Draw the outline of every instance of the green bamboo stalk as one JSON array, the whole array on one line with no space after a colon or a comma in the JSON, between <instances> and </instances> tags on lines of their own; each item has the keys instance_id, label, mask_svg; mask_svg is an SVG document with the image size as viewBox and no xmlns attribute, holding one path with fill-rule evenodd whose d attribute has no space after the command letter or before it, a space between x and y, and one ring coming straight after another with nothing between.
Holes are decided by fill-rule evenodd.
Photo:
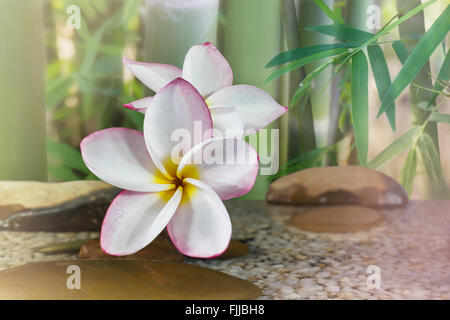
<instances>
[{"instance_id":1,"label":"green bamboo stalk","mask_svg":"<svg viewBox=\"0 0 450 320\"><path fill-rule=\"evenodd\" d=\"M147 0L146 4L145 23L145 60L154 62L172 64L181 67L186 53L192 45L202 43L208 41L217 45L217 33L219 0Z\"/></svg>"},{"instance_id":2,"label":"green bamboo stalk","mask_svg":"<svg viewBox=\"0 0 450 320\"><path fill-rule=\"evenodd\" d=\"M422 10L421 12L399 25L400 38L409 40L404 42L409 54L415 47L420 38L424 35L425 31L424 18L424 14ZM411 85L410 88L411 112L413 125L418 125L423 124L430 114L417 106L421 102L428 102L430 98L430 92L427 90L419 90L415 87ZM432 88L432 82L430 76L430 63L427 62L412 82L417 85L424 88ZM421 4L421 0L397 0L397 9L401 16L405 11ZM432 137L437 149L439 150L437 129L437 125L434 123L429 123L424 131ZM416 39L418 40L409 41L412 39Z\"/></svg>"},{"instance_id":3,"label":"green bamboo stalk","mask_svg":"<svg viewBox=\"0 0 450 320\"><path fill-rule=\"evenodd\" d=\"M39 0L0 0L0 37L2 44L0 51L0 146L2 153L0 160L0 180L47 180L45 139L46 135L45 110L45 58L43 8L43 2Z\"/></svg>"},{"instance_id":4,"label":"green bamboo stalk","mask_svg":"<svg viewBox=\"0 0 450 320\"><path fill-rule=\"evenodd\" d=\"M367 25L368 16L367 12L367 8L371 5L376 4L376 0L346 0L346 17L347 23L351 26L362 30L369 31Z\"/></svg>"},{"instance_id":5,"label":"green bamboo stalk","mask_svg":"<svg viewBox=\"0 0 450 320\"><path fill-rule=\"evenodd\" d=\"M273 81L266 84L264 82L272 71L265 68L266 63L280 52L280 36L281 32L280 9L280 1L266 0L224 0L225 25L223 49L223 53L230 63L234 73L234 80L235 84L248 84L257 86L269 93L272 97L277 98L279 82ZM263 199L268 189L267 176L260 176L257 180L254 188L246 197L250 199ZM270 146L276 148L279 146Z\"/></svg>"},{"instance_id":6,"label":"green bamboo stalk","mask_svg":"<svg viewBox=\"0 0 450 320\"><path fill-rule=\"evenodd\" d=\"M332 66L329 66L320 73L314 80L310 92L310 99L315 136L315 142L317 147L323 147L328 145L329 141L330 115L330 107L332 90L332 86L329 80L332 76ZM300 41L302 46L309 46L326 43L330 43L334 40L328 36L311 31L306 30L304 28L321 25L330 24L333 22L328 17L313 0L301 0L299 8L300 34ZM305 67L307 75L325 62L322 60L308 65ZM333 4L333 0L326 0L325 3L332 9Z\"/></svg>"},{"instance_id":7,"label":"green bamboo stalk","mask_svg":"<svg viewBox=\"0 0 450 320\"><path fill-rule=\"evenodd\" d=\"M419 40L425 32L424 17L423 11L420 12L403 23L399 25L400 38L409 40L404 42L409 54L414 48ZM430 92L426 90L419 90L411 84L409 93L410 93L412 125L421 125L428 118L429 113L422 110L418 105L422 102L428 102L430 98ZM426 174L425 168L421 156L417 164L417 171L416 184L420 186L420 192L424 198L432 198L432 188ZM424 88L432 88L432 82L430 76L430 64L428 61L422 68L412 82ZM400 16L408 10L421 4L421 0L397 0L397 10ZM439 153L438 134L436 123L429 122L424 131L431 137ZM416 38L417 40L409 41Z\"/></svg>"},{"instance_id":8,"label":"green bamboo stalk","mask_svg":"<svg viewBox=\"0 0 450 320\"><path fill-rule=\"evenodd\" d=\"M291 107L288 113L288 143L289 147L288 154L289 159L295 158L302 153L310 151L315 148L315 134L314 129L313 116L310 103L308 99L301 99L295 106ZM283 24L287 47L290 50L300 47L300 39L298 19L294 0L283 0L282 3ZM289 73L289 89L288 87L289 101L293 97L301 82L304 78L305 71L303 67Z\"/></svg>"},{"instance_id":9,"label":"green bamboo stalk","mask_svg":"<svg viewBox=\"0 0 450 320\"><path fill-rule=\"evenodd\" d=\"M367 13L367 9L369 6L377 3L376 0L346 0L345 5L345 19L347 24L355 28L367 31L373 31L368 29L367 21L369 17ZM351 151L345 151L341 150L340 152L344 154L348 153L348 163L353 165L358 163L356 152L356 148ZM350 144L346 146L352 146ZM354 141L354 134L353 139ZM344 146L341 147L344 148Z\"/></svg>"}]
</instances>

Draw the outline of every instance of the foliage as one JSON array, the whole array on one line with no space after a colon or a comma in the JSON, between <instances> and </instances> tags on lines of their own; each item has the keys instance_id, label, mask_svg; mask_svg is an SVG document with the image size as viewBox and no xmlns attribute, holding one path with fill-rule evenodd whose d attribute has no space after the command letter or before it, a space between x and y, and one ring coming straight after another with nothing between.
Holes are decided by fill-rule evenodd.
<instances>
[{"instance_id":1,"label":"foliage","mask_svg":"<svg viewBox=\"0 0 450 320\"><path fill-rule=\"evenodd\" d=\"M114 0L100 0L96 1L80 0L52 0L49 4L48 13L53 19L47 41L49 61L46 80L46 106L51 119L50 138L47 142L48 160L48 171L52 180L72 180L92 177L82 161L78 146L82 138L94 131L113 126L121 126L140 129L143 115L121 107L124 101L131 101L143 95L142 88L135 80L124 85L122 71L122 56L125 45L136 45L139 39L139 20L137 15L141 0L122 1ZM80 6L81 18L81 29L66 29L66 21L68 17L66 10L71 5ZM57 44L62 41L72 46L74 52L68 57L61 57ZM66 31L61 36L61 30Z\"/></svg>"},{"instance_id":2,"label":"foliage","mask_svg":"<svg viewBox=\"0 0 450 320\"><path fill-rule=\"evenodd\" d=\"M366 165L373 168L378 168L405 150L410 150L402 171L401 182L411 194L417 167L418 154L420 154L433 187L435 197L444 198L448 196L448 188L443 177L439 154L432 139L424 130L430 121L449 123L450 115L439 113L436 99L439 94L447 95L450 67L448 53L432 89L422 88L417 89L431 91L431 98L422 108L431 113L425 121L398 138L370 162L366 162L369 147L368 100L368 61L370 62L381 104L377 115L386 114L392 129L395 133L395 100L407 86L414 85L413 80L424 64L429 60L431 55L441 44L450 30L450 7L449 5L423 36L409 55L402 40L393 41L392 46L403 66L392 82L382 47L387 42L381 42L380 38L437 0L429 0L407 12L399 18L395 16L375 34L347 26L338 10L333 10L320 0L315 0L322 10L333 20L334 24L314 27L308 29L334 37L339 42L309 47L300 47L280 53L269 62L266 67L282 66L269 77L268 81L272 80L284 73L295 69L311 62L327 58L316 70L308 74L300 85L291 101L292 107L308 90L316 76L329 65L334 65L336 75L343 67L351 70L350 82L351 120L355 138L355 144L360 165ZM277 177L285 173L294 171L309 165L306 154L284 165L288 166ZM345 115L348 111L343 107L339 123L344 122ZM321 149L310 151L311 154L324 155ZM312 162L313 166L319 162Z\"/></svg>"}]
</instances>

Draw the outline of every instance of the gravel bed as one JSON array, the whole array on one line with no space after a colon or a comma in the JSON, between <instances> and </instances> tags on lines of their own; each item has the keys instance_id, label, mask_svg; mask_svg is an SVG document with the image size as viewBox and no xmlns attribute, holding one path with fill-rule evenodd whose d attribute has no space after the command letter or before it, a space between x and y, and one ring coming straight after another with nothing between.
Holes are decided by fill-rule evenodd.
<instances>
[{"instance_id":1,"label":"gravel bed","mask_svg":"<svg viewBox=\"0 0 450 320\"><path fill-rule=\"evenodd\" d=\"M411 202L410 206L405 210L384 211L386 219L381 225L370 230L347 234L333 234L304 232L288 226L286 222L290 217L281 210L275 209L270 211L263 201L229 201L227 204L233 224L233 238L244 242L250 247L251 253L245 257L229 260L205 260L187 259L187 262L219 270L235 276L250 280L265 290L261 299L450 299L450 201ZM23 232L10 232L2 231L0 235L0 270L33 261L75 259L76 255L67 254L47 255L35 252L34 248L53 243L78 239L90 239L98 237L97 232L65 233ZM367 286L369 266L374 266L380 270L380 289Z\"/></svg>"}]
</instances>

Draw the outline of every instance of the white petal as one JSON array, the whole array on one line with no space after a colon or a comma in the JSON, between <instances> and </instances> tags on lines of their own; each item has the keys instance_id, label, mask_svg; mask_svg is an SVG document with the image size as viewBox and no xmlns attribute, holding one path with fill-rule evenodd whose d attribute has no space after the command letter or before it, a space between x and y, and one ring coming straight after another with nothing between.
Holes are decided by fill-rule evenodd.
<instances>
[{"instance_id":1,"label":"white petal","mask_svg":"<svg viewBox=\"0 0 450 320\"><path fill-rule=\"evenodd\" d=\"M151 156L161 159L164 166L170 176L175 177L176 166L184 153L196 144L200 143L205 139L209 139L212 135L212 122L209 110L204 100L193 86L185 80L178 78L159 91L154 97L151 108L147 109L144 121L144 133L148 149Z\"/></svg>"},{"instance_id":2,"label":"white petal","mask_svg":"<svg viewBox=\"0 0 450 320\"><path fill-rule=\"evenodd\" d=\"M191 47L186 56L184 61L182 73L184 79L185 79L195 86L203 97L206 97L218 90L225 87L231 86L233 82L233 75L231 67L227 61L215 46L210 43L206 43L204 44Z\"/></svg>"},{"instance_id":3,"label":"white petal","mask_svg":"<svg viewBox=\"0 0 450 320\"><path fill-rule=\"evenodd\" d=\"M258 156L255 150L248 144L244 140L235 138L214 138L196 146L185 155L178 166L177 176L181 178L194 178L200 180L210 186L219 196L223 200L229 199L241 196L249 192L253 188L258 172Z\"/></svg>"},{"instance_id":4,"label":"white petal","mask_svg":"<svg viewBox=\"0 0 450 320\"><path fill-rule=\"evenodd\" d=\"M169 190L175 186L164 180L162 175L155 166L147 151L143 134L137 131L125 128L111 128L95 132L84 139L80 145L83 159L88 168L99 178L111 184L123 189L144 192L151 192Z\"/></svg>"},{"instance_id":5,"label":"white petal","mask_svg":"<svg viewBox=\"0 0 450 320\"><path fill-rule=\"evenodd\" d=\"M214 131L213 135L231 138L234 137L238 138L242 138L244 131L244 124L235 108L230 106L211 106L210 110L213 123Z\"/></svg>"},{"instance_id":6,"label":"white petal","mask_svg":"<svg viewBox=\"0 0 450 320\"><path fill-rule=\"evenodd\" d=\"M266 92L256 87L247 85L236 85L219 90L206 99L209 106L220 105L227 105L234 106L240 115L244 123L245 129L251 129L258 130L267 126L287 111L287 108L280 105Z\"/></svg>"},{"instance_id":7,"label":"white petal","mask_svg":"<svg viewBox=\"0 0 450 320\"><path fill-rule=\"evenodd\" d=\"M193 179L185 179L185 189L183 192L183 198L180 205L168 225L167 229L172 241L179 251L185 255L192 257L205 258L211 258L220 255L227 249L231 236L232 228L228 213L224 205L218 196L211 188L200 181Z\"/></svg>"},{"instance_id":8,"label":"white petal","mask_svg":"<svg viewBox=\"0 0 450 320\"><path fill-rule=\"evenodd\" d=\"M140 193L129 191L125 191L119 194L114 200L108 210L104 219L101 232L101 248L107 253L113 255L125 255L132 254L142 249L155 239L167 225L176 211L182 197L182 188L178 188L175 192L171 191L167 191L160 193Z\"/></svg>"},{"instance_id":9,"label":"white petal","mask_svg":"<svg viewBox=\"0 0 450 320\"><path fill-rule=\"evenodd\" d=\"M152 100L153 100L153 97L145 97L147 98L140 99L129 103L124 105L124 107L135 111L138 111L145 114L146 110L150 105Z\"/></svg>"},{"instance_id":10,"label":"white petal","mask_svg":"<svg viewBox=\"0 0 450 320\"><path fill-rule=\"evenodd\" d=\"M159 90L167 84L178 77L180 77L182 73L181 69L171 65L166 64L137 62L127 58L123 58L123 62L130 71L132 73L143 83L149 88L155 92Z\"/></svg>"}]
</instances>

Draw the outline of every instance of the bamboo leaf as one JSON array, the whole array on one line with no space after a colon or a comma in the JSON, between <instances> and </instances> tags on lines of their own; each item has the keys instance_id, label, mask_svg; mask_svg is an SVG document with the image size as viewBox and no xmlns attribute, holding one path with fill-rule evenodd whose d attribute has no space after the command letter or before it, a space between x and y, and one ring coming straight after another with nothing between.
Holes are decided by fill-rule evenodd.
<instances>
[{"instance_id":1,"label":"bamboo leaf","mask_svg":"<svg viewBox=\"0 0 450 320\"><path fill-rule=\"evenodd\" d=\"M405 14L399 19L393 23L391 25L391 21L387 24L369 40L364 44L363 43L362 47L366 47L371 44L377 41L380 37L385 35L400 24L409 19L413 16L420 12L430 5L437 1L438 0L429 0L409 11Z\"/></svg>"},{"instance_id":2,"label":"bamboo leaf","mask_svg":"<svg viewBox=\"0 0 450 320\"><path fill-rule=\"evenodd\" d=\"M266 68L277 66L293 61L301 59L307 57L311 55L330 50L338 48L353 48L358 47L359 44L355 42L345 42L347 43L325 44L321 44L312 46L296 48L281 53L274 57L266 66Z\"/></svg>"},{"instance_id":3,"label":"bamboo leaf","mask_svg":"<svg viewBox=\"0 0 450 320\"><path fill-rule=\"evenodd\" d=\"M445 180L440 161L439 155L437 151L434 143L431 137L428 134L424 133L418 138L418 146L422 156L422 159L429 177L430 179L434 194L437 198L442 199L447 198L448 194L448 188Z\"/></svg>"},{"instance_id":4,"label":"bamboo leaf","mask_svg":"<svg viewBox=\"0 0 450 320\"><path fill-rule=\"evenodd\" d=\"M404 63L403 67L391 85L383 99L378 114L378 116L385 112L393 103L400 94L415 77L426 62L435 49L441 42L449 31L450 29L450 4L446 9L434 23L428 31L424 35L415 47Z\"/></svg>"},{"instance_id":5,"label":"bamboo leaf","mask_svg":"<svg viewBox=\"0 0 450 320\"><path fill-rule=\"evenodd\" d=\"M294 106L304 95L306 93L314 78L318 75L326 68L331 64L333 63L333 60L331 60L316 69L312 72L308 74L299 86L299 87L292 98L290 103L290 107Z\"/></svg>"},{"instance_id":6,"label":"bamboo leaf","mask_svg":"<svg viewBox=\"0 0 450 320\"><path fill-rule=\"evenodd\" d=\"M414 182L416 174L417 166L417 153L415 148L411 148L409 152L404 165L402 169L401 176L401 183L404 187L408 194L411 195L413 190Z\"/></svg>"},{"instance_id":7,"label":"bamboo leaf","mask_svg":"<svg viewBox=\"0 0 450 320\"><path fill-rule=\"evenodd\" d=\"M392 46L396 54L402 65L404 64L408 56L408 52L406 47L404 43L400 40L398 40L393 42Z\"/></svg>"},{"instance_id":8,"label":"bamboo leaf","mask_svg":"<svg viewBox=\"0 0 450 320\"><path fill-rule=\"evenodd\" d=\"M361 42L365 42L372 38L374 34L361 30L344 25L323 25L319 26L315 26L307 28L307 30L314 31L331 36L337 39L347 41Z\"/></svg>"},{"instance_id":9,"label":"bamboo leaf","mask_svg":"<svg viewBox=\"0 0 450 320\"><path fill-rule=\"evenodd\" d=\"M364 53L361 51L352 56L352 69L351 88L352 110L352 116L358 157L361 164L366 166L367 159L369 134L368 111L368 64Z\"/></svg>"},{"instance_id":10,"label":"bamboo leaf","mask_svg":"<svg viewBox=\"0 0 450 320\"><path fill-rule=\"evenodd\" d=\"M315 2L328 17L336 23L339 24L345 24L345 22L342 16L336 11L334 11L330 8L327 5L323 0L314 0Z\"/></svg>"},{"instance_id":11,"label":"bamboo leaf","mask_svg":"<svg viewBox=\"0 0 450 320\"><path fill-rule=\"evenodd\" d=\"M47 150L48 154L54 157L59 160L64 167L71 169L76 169L84 173L90 173L83 161L80 152L69 145L65 143L58 142L47 138Z\"/></svg>"},{"instance_id":12,"label":"bamboo leaf","mask_svg":"<svg viewBox=\"0 0 450 320\"><path fill-rule=\"evenodd\" d=\"M450 114L438 113L432 113L429 120L435 122L447 123L450 124Z\"/></svg>"},{"instance_id":13,"label":"bamboo leaf","mask_svg":"<svg viewBox=\"0 0 450 320\"><path fill-rule=\"evenodd\" d=\"M388 89L391 83L391 80L388 67L382 50L379 45L368 46L368 54L376 84L378 93L380 100L382 100ZM391 127L394 132L396 131L396 115L395 102L393 102L394 106L389 108L386 112L389 122Z\"/></svg>"},{"instance_id":14,"label":"bamboo leaf","mask_svg":"<svg viewBox=\"0 0 450 320\"><path fill-rule=\"evenodd\" d=\"M408 131L404 134L395 140L379 154L373 159L368 163L368 167L375 169L379 167L388 161L396 156L401 152L405 150L411 146L413 139L417 134L420 130L420 126L416 126Z\"/></svg>"},{"instance_id":15,"label":"bamboo leaf","mask_svg":"<svg viewBox=\"0 0 450 320\"><path fill-rule=\"evenodd\" d=\"M71 170L59 165L48 165L47 169L49 174L54 177L62 181L73 181L81 179Z\"/></svg>"},{"instance_id":16,"label":"bamboo leaf","mask_svg":"<svg viewBox=\"0 0 450 320\"><path fill-rule=\"evenodd\" d=\"M324 156L331 150L334 145L325 147L321 148L318 148L305 153L303 153L299 156L292 159L285 163L280 166L280 171L276 174L269 177L268 180L272 181L282 176L304 169L316 166L320 163Z\"/></svg>"},{"instance_id":17,"label":"bamboo leaf","mask_svg":"<svg viewBox=\"0 0 450 320\"><path fill-rule=\"evenodd\" d=\"M343 48L337 48L317 53L298 60L290 63L287 65L279 69L270 75L265 81L265 83L277 78L283 74L299 68L303 66L312 62L318 61L318 60L333 56L347 52L347 49Z\"/></svg>"}]
</instances>

